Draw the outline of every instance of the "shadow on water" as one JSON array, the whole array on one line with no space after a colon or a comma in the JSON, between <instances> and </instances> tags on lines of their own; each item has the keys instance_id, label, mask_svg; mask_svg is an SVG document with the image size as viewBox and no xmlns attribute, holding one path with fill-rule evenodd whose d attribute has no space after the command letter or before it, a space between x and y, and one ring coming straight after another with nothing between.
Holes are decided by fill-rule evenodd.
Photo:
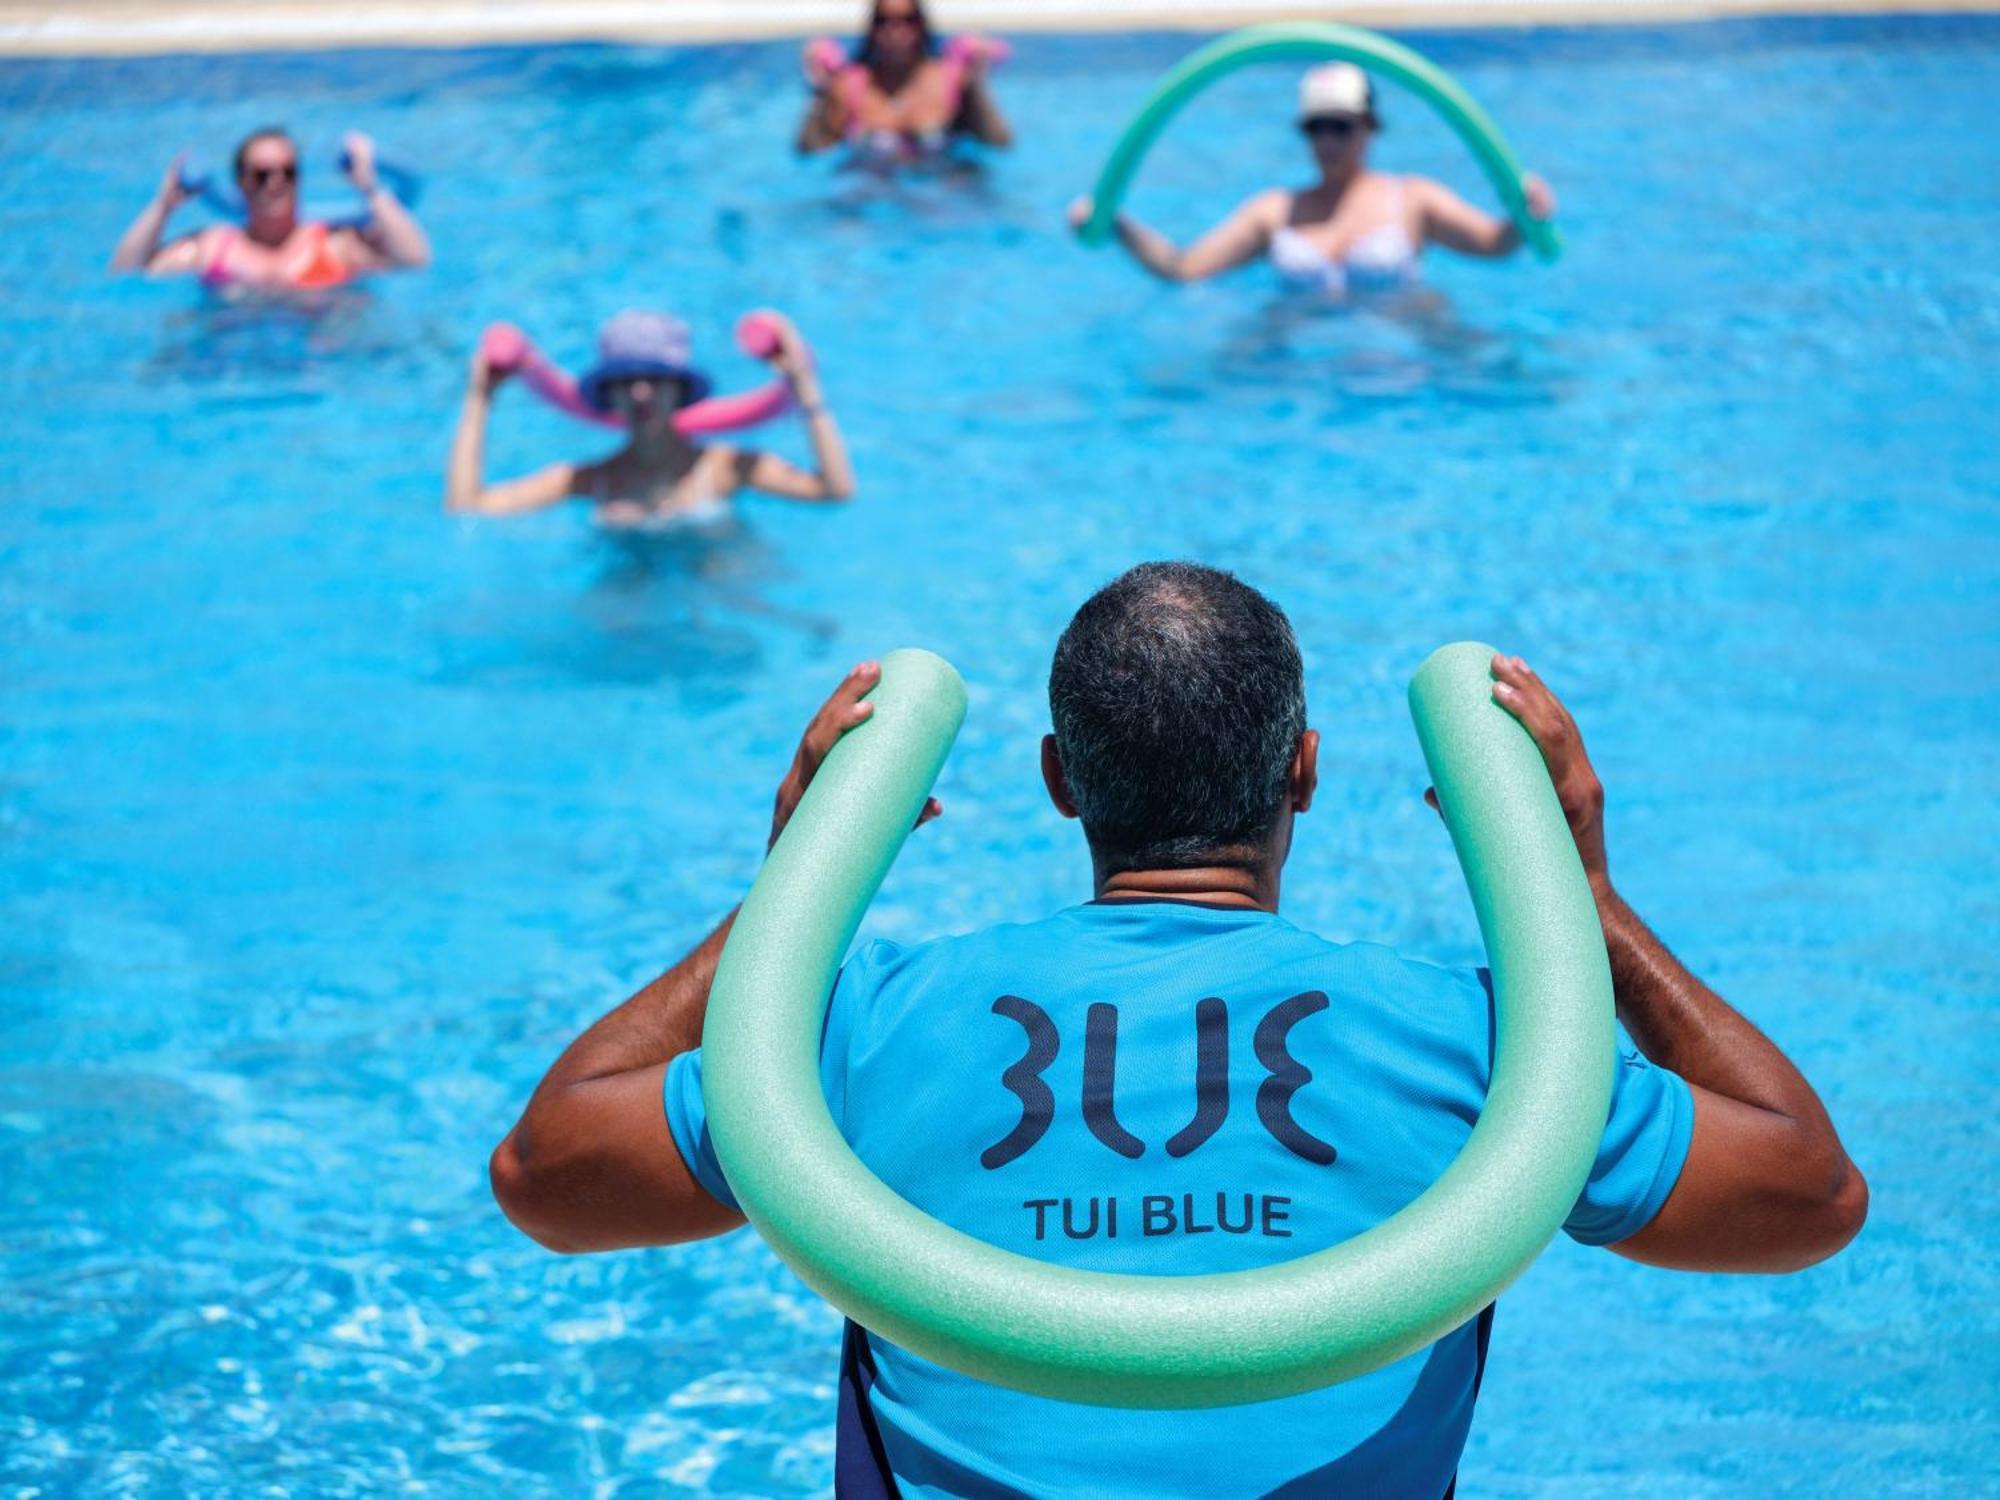
<instances>
[{"instance_id":1,"label":"shadow on water","mask_svg":"<svg viewBox=\"0 0 2000 1500\"><path fill-rule=\"evenodd\" d=\"M164 317L158 343L142 371L145 378L198 384L242 378L296 377L323 372L331 364L358 361L373 367L398 367L419 372L429 340L415 337L407 321L364 286L344 286L305 293L255 296L203 291L194 303ZM305 399L296 390L280 398L281 403Z\"/></svg>"},{"instance_id":2,"label":"shadow on water","mask_svg":"<svg viewBox=\"0 0 2000 1500\"><path fill-rule=\"evenodd\" d=\"M837 637L837 620L779 605L765 594L786 575L777 552L732 514L661 528L598 527L587 540L586 581L570 609L499 612L504 628L482 629L475 620L448 644L438 677L456 683L530 682L552 678L597 685L674 685L691 699L722 701L740 697L744 683L758 681L775 637L790 637L816 649Z\"/></svg>"},{"instance_id":3,"label":"shadow on water","mask_svg":"<svg viewBox=\"0 0 2000 1500\"><path fill-rule=\"evenodd\" d=\"M719 257L739 267L762 263L799 239L824 229L847 230L887 226L904 239L912 223L933 231L962 231L984 236L993 233L995 213L1005 209L1005 198L984 154L972 147L954 147L914 159L891 160L858 151L838 151L798 165L795 192L719 202L713 212L707 240Z\"/></svg>"},{"instance_id":4,"label":"shadow on water","mask_svg":"<svg viewBox=\"0 0 2000 1500\"><path fill-rule=\"evenodd\" d=\"M597 534L604 557L588 598L599 601L628 601L673 594L684 598L692 609L708 609L766 621L811 640L828 641L839 633L839 623L830 617L785 608L761 596L760 588L782 580L788 573L777 551L732 511L710 520L659 527L602 527Z\"/></svg>"},{"instance_id":5,"label":"shadow on water","mask_svg":"<svg viewBox=\"0 0 2000 1500\"><path fill-rule=\"evenodd\" d=\"M1445 292L1420 285L1404 291L1337 301L1312 292L1290 291L1262 304L1227 330L1214 353L1213 378L1224 387L1240 386L1255 394L1296 396L1314 388L1336 397L1375 403L1442 397L1487 406L1547 405L1556 401L1560 382L1535 341L1523 331L1485 329L1465 319Z\"/></svg>"},{"instance_id":6,"label":"shadow on water","mask_svg":"<svg viewBox=\"0 0 2000 1500\"><path fill-rule=\"evenodd\" d=\"M984 224L983 213L998 200L985 158L974 148L955 145L909 157L893 157L859 148L840 152L833 162L829 178L831 190L819 205L831 219L856 219L903 214L927 224Z\"/></svg>"}]
</instances>

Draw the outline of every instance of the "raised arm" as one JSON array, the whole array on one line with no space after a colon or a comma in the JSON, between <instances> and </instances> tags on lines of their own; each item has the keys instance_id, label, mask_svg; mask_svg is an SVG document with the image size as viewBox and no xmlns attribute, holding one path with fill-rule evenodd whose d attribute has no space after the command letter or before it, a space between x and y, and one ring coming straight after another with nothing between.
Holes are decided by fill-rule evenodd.
<instances>
[{"instance_id":1,"label":"raised arm","mask_svg":"<svg viewBox=\"0 0 2000 1500\"><path fill-rule=\"evenodd\" d=\"M815 154L842 143L848 124L844 103L840 97L840 68L836 61L827 57L820 43L809 43L805 48L802 64L811 93L807 109L795 138L795 149L801 154Z\"/></svg>"},{"instance_id":2,"label":"raised arm","mask_svg":"<svg viewBox=\"0 0 2000 1500\"><path fill-rule=\"evenodd\" d=\"M701 1188L680 1155L665 1118L662 1094L666 1067L673 1058L698 1046L717 963L733 920L733 912L685 958L584 1032L557 1060L534 1092L520 1120L491 1155L490 1174L495 1197L511 1222L548 1248L567 1253L676 1243L726 1232L744 1221ZM879 681L879 666L867 661L853 669L811 720L775 800L770 841L776 840L835 741L873 711L863 698ZM940 810L934 800L925 807L925 820Z\"/></svg>"},{"instance_id":3,"label":"raised arm","mask_svg":"<svg viewBox=\"0 0 2000 1500\"><path fill-rule=\"evenodd\" d=\"M163 247L161 243L168 221L188 196L180 181L186 153L174 157L154 197L120 237L108 266L114 272L146 271L163 274L197 269L197 235L185 236Z\"/></svg>"},{"instance_id":4,"label":"raised arm","mask_svg":"<svg viewBox=\"0 0 2000 1500\"><path fill-rule=\"evenodd\" d=\"M378 178L373 140L359 132L349 132L344 141L350 180L369 205L369 220L357 232L358 239L383 267L414 269L430 265L432 253L428 238L409 210Z\"/></svg>"},{"instance_id":5,"label":"raised arm","mask_svg":"<svg viewBox=\"0 0 2000 1500\"><path fill-rule=\"evenodd\" d=\"M577 491L578 469L570 464L555 464L520 479L489 486L483 480L483 448L493 392L507 376L490 368L482 344L473 355L459 421L453 438L447 465L446 506L449 511L494 514L520 513L557 504Z\"/></svg>"},{"instance_id":6,"label":"raised arm","mask_svg":"<svg viewBox=\"0 0 2000 1500\"><path fill-rule=\"evenodd\" d=\"M968 62L955 127L980 143L993 148L1008 148L1014 144L1014 134L1009 120L1000 108L992 90L986 54L981 51Z\"/></svg>"},{"instance_id":7,"label":"raised arm","mask_svg":"<svg viewBox=\"0 0 2000 1500\"><path fill-rule=\"evenodd\" d=\"M1281 190L1271 190L1250 199L1184 251L1159 232L1122 213L1113 221L1117 238L1138 263L1154 275L1171 282L1189 282L1210 278L1249 262L1264 253L1276 228L1283 222L1289 196ZM1072 203L1069 216L1072 228L1080 228L1093 212L1092 202L1087 196Z\"/></svg>"},{"instance_id":8,"label":"raised arm","mask_svg":"<svg viewBox=\"0 0 2000 1500\"><path fill-rule=\"evenodd\" d=\"M833 148L844 140L844 111L829 87L816 91L812 96L795 139L795 150L802 155L816 154Z\"/></svg>"},{"instance_id":9,"label":"raised arm","mask_svg":"<svg viewBox=\"0 0 2000 1500\"><path fill-rule=\"evenodd\" d=\"M825 401L817 372L797 331L790 322L779 317L779 340L770 362L790 382L796 404L805 417L814 455L814 468L809 471L779 456L750 449L730 450L731 477L734 485L783 498L814 502L846 501L855 494L855 478L842 434Z\"/></svg>"},{"instance_id":10,"label":"raised arm","mask_svg":"<svg viewBox=\"0 0 2000 1500\"><path fill-rule=\"evenodd\" d=\"M1409 178L1409 190L1417 209L1422 239L1471 256L1495 258L1509 256L1523 244L1519 229L1511 219L1489 214L1470 204L1442 184L1426 178ZM1530 175L1525 181L1529 214L1538 219L1548 219L1555 212L1555 196L1544 179Z\"/></svg>"},{"instance_id":11,"label":"raised arm","mask_svg":"<svg viewBox=\"0 0 2000 1500\"><path fill-rule=\"evenodd\" d=\"M585 1031L561 1054L534 1091L520 1119L490 1155L489 1176L496 1201L514 1225L551 1251L571 1253L677 1243L738 1228L743 1218L702 1190L675 1147L662 1105L666 1067L673 1057L698 1046L710 987L733 920L733 911L688 955Z\"/></svg>"},{"instance_id":12,"label":"raised arm","mask_svg":"<svg viewBox=\"0 0 2000 1500\"><path fill-rule=\"evenodd\" d=\"M1604 930L1620 1020L1642 1053L1689 1083L1694 1101L1693 1138L1679 1181L1651 1225L1612 1247L1622 1255L1654 1265L1704 1271L1789 1272L1836 1254L1858 1233L1866 1216L1868 1192L1812 1086L1776 1045L1677 960L1615 891L1608 874L1603 831L1603 791L1571 715L1519 657L1497 656L1493 662L1494 698L1520 718L1541 748L1588 874Z\"/></svg>"}]
</instances>

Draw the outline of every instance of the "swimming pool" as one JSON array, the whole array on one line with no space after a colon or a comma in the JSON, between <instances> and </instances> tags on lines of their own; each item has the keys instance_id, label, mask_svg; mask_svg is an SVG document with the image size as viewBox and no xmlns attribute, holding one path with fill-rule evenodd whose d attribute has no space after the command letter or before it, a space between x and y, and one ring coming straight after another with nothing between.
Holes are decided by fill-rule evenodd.
<instances>
[{"instance_id":1,"label":"swimming pool","mask_svg":"<svg viewBox=\"0 0 2000 1500\"><path fill-rule=\"evenodd\" d=\"M807 711L851 660L906 642L952 657L973 693L940 822L912 842L870 925L908 937L1036 914L1085 893L1075 834L1044 808L1035 765L1047 655L1067 614L1092 586L1140 557L1189 554L1237 568L1292 610L1305 646L1326 782L1290 869L1287 909L1307 925L1465 962L1477 940L1400 701L1405 677L1438 641L1476 633L1527 653L1570 698L1610 787L1613 868L1667 940L1806 1066L1875 1188L1872 1222L1845 1257L1785 1281L1674 1276L1560 1245L1504 1300L1461 1495L1924 1495L1973 1489L1995 1470L2000 1218L1990 1189L2000 768L2000 131L2000 22L1911 19L1427 36L1418 43L1460 74L1564 197L1569 256L1556 268L1435 265L1449 315L1428 329L1283 301L1262 273L1177 293L1062 238L1059 211L1182 37L1024 39L1003 83L1026 143L977 181L887 188L791 162L792 48L608 48L0 65L10 184L0 199L1 740L0 1473L18 1493L136 1494L811 1493L829 1483L836 1319L747 1235L676 1251L557 1261L509 1230L485 1191L484 1157L560 1044L703 933L754 872L771 793ZM863 482L854 506L821 514L753 501L740 531L617 543L573 513L484 525L441 514L441 462L472 337L502 316L574 359L598 318L634 302L684 309L730 384L729 322L762 301L792 309L816 343ZM350 122L424 167L438 268L290 321L207 307L190 287L105 283L99 266L179 143L217 153L273 117L329 151ZM1256 72L1208 94L1150 161L1131 206L1177 232L1298 165L1285 72ZM601 440L507 391L488 450L496 473L591 450ZM1443 129L1391 98L1384 160L1479 185Z\"/></svg>"}]
</instances>

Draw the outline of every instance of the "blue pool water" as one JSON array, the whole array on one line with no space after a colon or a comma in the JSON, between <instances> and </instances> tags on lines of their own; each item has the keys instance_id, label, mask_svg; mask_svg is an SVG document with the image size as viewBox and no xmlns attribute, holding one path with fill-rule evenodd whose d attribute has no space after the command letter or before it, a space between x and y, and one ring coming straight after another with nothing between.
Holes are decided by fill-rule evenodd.
<instances>
[{"instance_id":1,"label":"blue pool water","mask_svg":"<svg viewBox=\"0 0 2000 1500\"><path fill-rule=\"evenodd\" d=\"M1916 19L1432 36L1421 44L1460 73L1563 195L1570 255L1555 269L1435 263L1444 309L1425 327L1283 300L1264 273L1176 292L1065 241L1058 216L1153 75L1190 45L1173 37L1024 40L1003 84L1025 144L976 181L883 188L790 160L792 48L608 48L0 65L7 190L0 197L0 985L0 1479L18 1495L813 1493L829 1485L836 1318L747 1235L678 1250L559 1261L514 1234L488 1199L484 1157L562 1042L700 936L754 873L771 792L806 712L850 661L907 642L950 655L972 684L969 726L940 788L948 814L912 843L869 923L904 938L1038 914L1086 893L1076 834L1044 807L1035 764L1052 639L1089 588L1139 558L1189 554L1237 568L1291 608L1305 647L1327 778L1287 880L1287 908L1305 924L1463 963L1478 942L1400 702L1405 676L1435 643L1476 634L1525 652L1570 697L1610 788L1613 870L1664 935L1815 1078L1875 1189L1872 1222L1847 1256L1790 1280L1671 1276L1562 1244L1503 1303L1464 1496L1918 1495L1977 1490L2000 1466L2000 1218L1992 1191L2000 758L2000 23ZM854 506L820 513L753 501L735 532L621 544L573 512L487 525L441 514L440 467L472 336L505 315L574 360L598 318L634 302L684 309L728 381L756 373L726 343L734 314L766 301L792 310L816 342L863 481ZM208 306L191 287L106 282L100 262L181 143L215 155L272 118L319 144L358 122L425 169L438 267L289 320ZM1245 74L1200 101L1149 164L1131 206L1178 233L1301 165L1285 71ZM602 440L506 393L489 451L496 473L597 450ZM1393 97L1382 159L1480 188L1449 136Z\"/></svg>"}]
</instances>

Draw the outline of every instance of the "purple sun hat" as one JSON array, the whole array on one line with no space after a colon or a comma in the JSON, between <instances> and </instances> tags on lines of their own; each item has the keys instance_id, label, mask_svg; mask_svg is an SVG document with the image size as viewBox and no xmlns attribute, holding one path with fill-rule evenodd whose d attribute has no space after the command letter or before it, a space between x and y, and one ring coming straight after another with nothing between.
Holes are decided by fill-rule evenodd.
<instances>
[{"instance_id":1,"label":"purple sun hat","mask_svg":"<svg viewBox=\"0 0 2000 1500\"><path fill-rule=\"evenodd\" d=\"M637 379L673 379L684 383L684 405L702 400L712 392L712 380L691 364L691 341L687 325L676 317L646 310L628 309L613 316L599 331L598 363L578 378L578 396L593 409L608 413L612 408L605 387L616 382Z\"/></svg>"}]
</instances>

